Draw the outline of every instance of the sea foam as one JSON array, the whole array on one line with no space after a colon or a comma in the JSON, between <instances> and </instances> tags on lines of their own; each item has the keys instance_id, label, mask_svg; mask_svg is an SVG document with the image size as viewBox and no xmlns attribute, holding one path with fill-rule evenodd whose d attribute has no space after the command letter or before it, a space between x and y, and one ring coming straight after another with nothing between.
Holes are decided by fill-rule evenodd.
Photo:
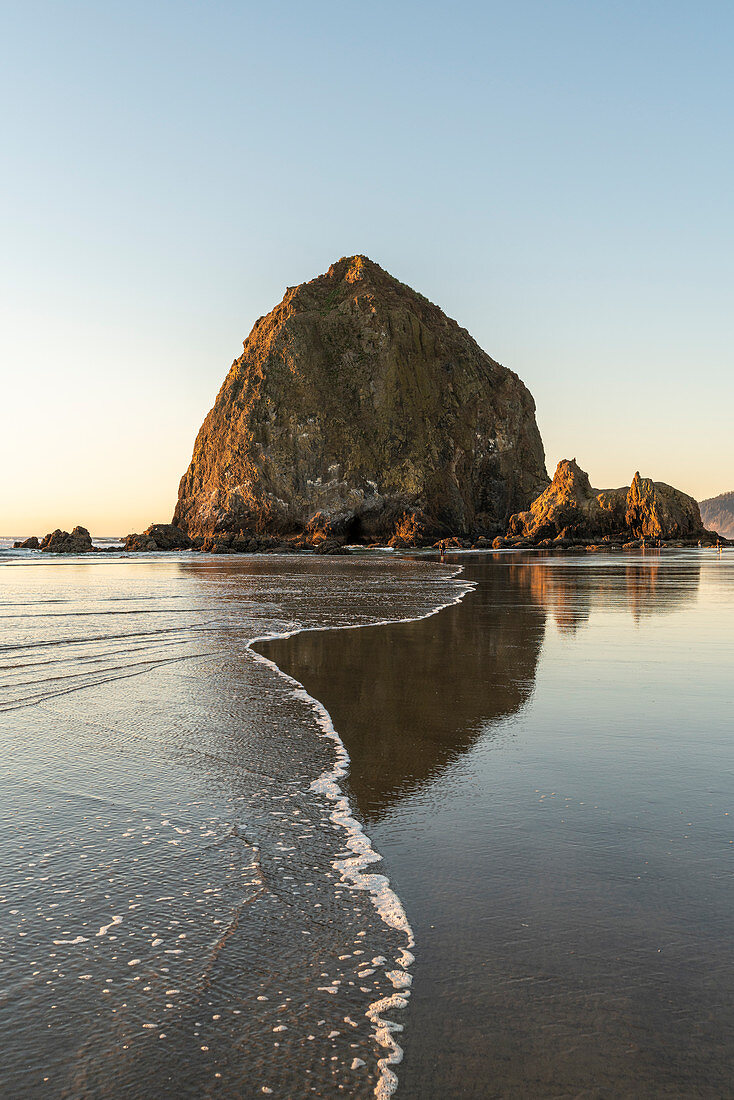
<instances>
[{"instance_id":1,"label":"sea foam","mask_svg":"<svg viewBox=\"0 0 734 1100\"><path fill-rule=\"evenodd\" d=\"M369 866L383 860L352 811L349 800L340 784L349 772L350 756L324 705L308 693L303 685L254 648L258 643L289 638L301 633L325 630L354 630L424 620L461 601L475 586L470 582L464 582L459 587L454 598L442 603L425 614L393 619L384 619L365 624L352 624L329 627L315 626L262 635L250 640L246 646L255 660L275 670L291 687L293 696L311 709L322 733L336 745L333 766L312 782L310 789L332 803L330 820L345 830L347 847L352 855L332 862L342 882L369 893L373 906L386 926L402 934L406 942L395 962L397 968L384 971L396 992L369 1004L365 1013L372 1026L374 1037L386 1054L378 1060L378 1079L374 1092L378 1100L387 1100L395 1091L399 1080L393 1068L402 1061L403 1051L396 1037L404 1026L386 1016L407 1006L412 978L409 969L414 960L415 937L402 902L384 875L368 871ZM446 579L455 580L463 570L460 566Z\"/></svg>"}]
</instances>

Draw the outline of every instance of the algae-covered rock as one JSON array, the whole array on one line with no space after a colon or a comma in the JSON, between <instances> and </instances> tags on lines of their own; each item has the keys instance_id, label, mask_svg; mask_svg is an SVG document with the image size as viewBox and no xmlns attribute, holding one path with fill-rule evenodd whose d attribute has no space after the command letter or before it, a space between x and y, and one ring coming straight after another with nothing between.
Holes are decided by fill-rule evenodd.
<instances>
[{"instance_id":1,"label":"algae-covered rock","mask_svg":"<svg viewBox=\"0 0 734 1100\"><path fill-rule=\"evenodd\" d=\"M528 506L548 482L533 399L517 375L492 360L461 327L438 308L365 257L356 256L336 262L325 275L288 290L281 304L255 324L199 433L190 465L182 480L173 522L193 537L222 532L303 533L318 515L319 537L356 540L393 537L397 528L420 530L422 539L447 533L497 534L512 513Z\"/></svg>"}]
</instances>

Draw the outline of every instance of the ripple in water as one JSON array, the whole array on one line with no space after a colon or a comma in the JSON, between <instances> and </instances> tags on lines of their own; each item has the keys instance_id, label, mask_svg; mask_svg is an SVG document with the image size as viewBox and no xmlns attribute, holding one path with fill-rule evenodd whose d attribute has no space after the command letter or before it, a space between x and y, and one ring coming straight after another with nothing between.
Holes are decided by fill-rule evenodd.
<instances>
[{"instance_id":1,"label":"ripple in water","mask_svg":"<svg viewBox=\"0 0 734 1100\"><path fill-rule=\"evenodd\" d=\"M0 742L6 764L0 781L3 839L0 873L2 992L0 1015L6 1038L0 1085L9 1096L286 1096L316 1094L389 1095L400 1053L396 1015L408 993L412 937L401 903L373 865L379 860L340 788L349 760L324 708L249 646L253 639L324 626L339 627L424 616L463 593L450 568L394 560L356 559L330 563L299 559L38 562L38 558L4 567L0 618Z\"/></svg>"}]
</instances>

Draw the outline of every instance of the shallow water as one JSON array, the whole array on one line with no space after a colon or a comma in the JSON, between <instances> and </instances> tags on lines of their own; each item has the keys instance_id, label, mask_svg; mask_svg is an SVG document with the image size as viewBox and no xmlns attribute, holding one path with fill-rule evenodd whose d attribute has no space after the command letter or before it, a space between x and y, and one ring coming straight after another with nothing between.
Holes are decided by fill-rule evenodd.
<instances>
[{"instance_id":1,"label":"shallow water","mask_svg":"<svg viewBox=\"0 0 734 1100\"><path fill-rule=\"evenodd\" d=\"M341 559L172 557L69 559L11 552L0 570L0 966L1 1096L144 1097L366 1096L390 1090L395 1041L383 1021L398 1020L409 975L411 932L399 901L368 861L378 858L339 793L340 747L322 710L248 646L254 637L325 625L332 627L428 614L461 593L452 568L382 557Z\"/></svg>"},{"instance_id":2,"label":"shallow water","mask_svg":"<svg viewBox=\"0 0 734 1100\"><path fill-rule=\"evenodd\" d=\"M409 917L416 939L413 987L404 1036L399 1096L409 1098L477 1097L734 1097L734 958L731 947L734 900L734 552L647 552L641 554L460 558L476 587L461 603L421 622L359 630L302 634L262 648L326 705L353 761L347 788Z\"/></svg>"}]
</instances>

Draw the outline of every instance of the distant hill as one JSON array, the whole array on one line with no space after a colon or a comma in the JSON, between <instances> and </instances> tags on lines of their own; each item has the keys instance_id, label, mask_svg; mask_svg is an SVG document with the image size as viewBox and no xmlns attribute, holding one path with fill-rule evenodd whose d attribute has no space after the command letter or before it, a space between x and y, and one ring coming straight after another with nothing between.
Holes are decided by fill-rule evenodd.
<instances>
[{"instance_id":1,"label":"distant hill","mask_svg":"<svg viewBox=\"0 0 734 1100\"><path fill-rule=\"evenodd\" d=\"M702 519L706 528L717 532L727 538L734 538L734 490L700 502L700 507Z\"/></svg>"}]
</instances>

